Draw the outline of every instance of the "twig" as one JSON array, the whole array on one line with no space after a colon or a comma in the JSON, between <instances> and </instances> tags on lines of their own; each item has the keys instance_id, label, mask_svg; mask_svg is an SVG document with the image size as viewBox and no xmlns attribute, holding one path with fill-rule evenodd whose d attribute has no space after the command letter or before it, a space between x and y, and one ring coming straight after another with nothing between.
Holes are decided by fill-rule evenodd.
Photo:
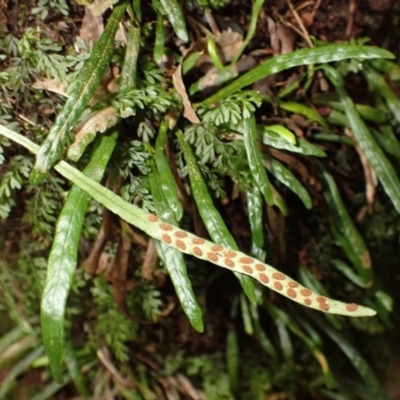
<instances>
[{"instance_id":1,"label":"twig","mask_svg":"<svg viewBox=\"0 0 400 400\"><path fill-rule=\"evenodd\" d=\"M356 7L356 3L355 0L349 0L349 9L348 14L349 16L345 34L347 35L345 36L350 38L354 23L354 15Z\"/></svg>"},{"instance_id":2,"label":"twig","mask_svg":"<svg viewBox=\"0 0 400 400\"><path fill-rule=\"evenodd\" d=\"M110 359L107 348L103 347L103 348L97 350L97 355L100 361L107 370L111 375L114 381L122 386L130 389L134 389L136 386L134 383L120 375L120 374Z\"/></svg>"},{"instance_id":3,"label":"twig","mask_svg":"<svg viewBox=\"0 0 400 400\"><path fill-rule=\"evenodd\" d=\"M288 5L301 30L303 34L302 36L303 36L310 48L314 47L307 30L306 29L302 21L297 12L293 6L290 0L287 0Z\"/></svg>"},{"instance_id":4,"label":"twig","mask_svg":"<svg viewBox=\"0 0 400 400\"><path fill-rule=\"evenodd\" d=\"M214 36L221 33L216 22L213 16L209 10L205 10L204 15L211 29Z\"/></svg>"}]
</instances>

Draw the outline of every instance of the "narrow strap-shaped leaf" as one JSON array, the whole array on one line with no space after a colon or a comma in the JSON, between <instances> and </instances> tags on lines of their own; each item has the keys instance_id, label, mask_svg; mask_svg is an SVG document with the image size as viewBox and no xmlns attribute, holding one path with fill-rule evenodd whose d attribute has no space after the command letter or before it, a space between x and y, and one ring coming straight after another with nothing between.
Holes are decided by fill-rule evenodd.
<instances>
[{"instance_id":1,"label":"narrow strap-shaped leaf","mask_svg":"<svg viewBox=\"0 0 400 400\"><path fill-rule=\"evenodd\" d=\"M54 399L56 393L60 391L64 386L68 384L71 379L71 378L67 372L63 376L63 382L65 382L61 385L54 381L42 388L40 392L30 398L30 400L49 400Z\"/></svg>"},{"instance_id":2,"label":"narrow strap-shaped leaf","mask_svg":"<svg viewBox=\"0 0 400 400\"><path fill-rule=\"evenodd\" d=\"M272 132L275 133L293 145L297 145L298 140L296 136L288 129L285 126L281 125L269 125L265 127L268 132Z\"/></svg>"},{"instance_id":3,"label":"narrow strap-shaped leaf","mask_svg":"<svg viewBox=\"0 0 400 400\"><path fill-rule=\"evenodd\" d=\"M321 349L319 344L315 342L312 338L305 334L302 327L300 327L296 321L291 318L288 314L271 304L268 304L267 307L268 311L270 312L274 319L280 319L290 330L293 333L302 340L312 353L320 364L323 373L327 382L332 383L334 382L334 378L330 370L329 365Z\"/></svg>"},{"instance_id":4,"label":"narrow strap-shaped leaf","mask_svg":"<svg viewBox=\"0 0 400 400\"><path fill-rule=\"evenodd\" d=\"M312 350L314 355L316 359L319 363L322 371L324 375L326 385L329 387L334 387L336 381L335 377L331 371L328 360L325 355L323 351L323 340L320 334L316 330L313 325L304 319L295 314L295 318L298 324L310 339L312 342L314 347Z\"/></svg>"},{"instance_id":5,"label":"narrow strap-shaped leaf","mask_svg":"<svg viewBox=\"0 0 400 400\"><path fill-rule=\"evenodd\" d=\"M351 262L354 268L356 269L357 273L358 280L362 281L362 287L367 288L370 283L365 281L363 277L359 275L358 270L362 270L362 266L360 260L360 255L356 253L356 252L350 240L344 235L340 232L334 220L334 215L329 217L330 230L334 239L336 244L341 248ZM356 272L352 273L356 274Z\"/></svg>"},{"instance_id":6,"label":"narrow strap-shaped leaf","mask_svg":"<svg viewBox=\"0 0 400 400\"><path fill-rule=\"evenodd\" d=\"M182 64L182 74L184 75L194 68L199 58L203 56L203 51L192 51L194 52L189 52L189 54L188 55L184 57Z\"/></svg>"},{"instance_id":7,"label":"narrow strap-shaped leaf","mask_svg":"<svg viewBox=\"0 0 400 400\"><path fill-rule=\"evenodd\" d=\"M252 12L249 27L247 31L246 37L241 46L235 55L234 60L233 58L232 64L235 64L240 58L243 52L247 46L254 35L256 30L257 24L259 17L259 15L265 0L253 0Z\"/></svg>"},{"instance_id":8,"label":"narrow strap-shaped leaf","mask_svg":"<svg viewBox=\"0 0 400 400\"><path fill-rule=\"evenodd\" d=\"M180 5L177 0L160 0L160 1L164 8L166 14L173 27L175 32L179 39L180 39L185 43L189 41L189 36L186 27L184 16Z\"/></svg>"},{"instance_id":9,"label":"narrow strap-shaped leaf","mask_svg":"<svg viewBox=\"0 0 400 400\"><path fill-rule=\"evenodd\" d=\"M2 301L6 306L7 310L14 323L27 333L33 333L32 329L29 324L25 318L19 310L17 303L17 298L12 294L12 290L9 286L8 283L11 278L8 271L8 267L4 268L1 262L0 265L2 267L0 283L0 290L2 294Z\"/></svg>"},{"instance_id":10,"label":"narrow strap-shaped leaf","mask_svg":"<svg viewBox=\"0 0 400 400\"><path fill-rule=\"evenodd\" d=\"M0 400L6 399L10 399L10 397L5 397L12 388L16 381L19 375L23 373L38 357L42 355L43 351L43 346L40 346L31 352L12 367L6 376L2 378L2 381L0 387Z\"/></svg>"},{"instance_id":11,"label":"narrow strap-shaped leaf","mask_svg":"<svg viewBox=\"0 0 400 400\"><path fill-rule=\"evenodd\" d=\"M233 393L236 391L239 383L239 371L240 363L239 346L237 334L234 330L230 330L227 335L226 352L226 361L228 377L230 388Z\"/></svg>"},{"instance_id":12,"label":"narrow strap-shaped leaf","mask_svg":"<svg viewBox=\"0 0 400 400\"><path fill-rule=\"evenodd\" d=\"M377 307L380 319L382 320L389 329L393 328L392 319L392 315L393 311L394 301L393 297L383 291L379 290L374 293L376 307Z\"/></svg>"},{"instance_id":13,"label":"narrow strap-shaped leaf","mask_svg":"<svg viewBox=\"0 0 400 400\"><path fill-rule=\"evenodd\" d=\"M243 135L247 158L249 165L249 167L255 183L257 184L265 199L268 205L272 205L274 204L271 186L268 178L267 173L262 161L261 153L258 147L257 129L254 115L252 115L248 118L243 119L240 127Z\"/></svg>"},{"instance_id":14,"label":"narrow strap-shaped leaf","mask_svg":"<svg viewBox=\"0 0 400 400\"><path fill-rule=\"evenodd\" d=\"M344 204L337 186L332 176L327 172L323 170L323 176L327 184L328 190L324 191L324 195L329 207L335 216L333 224L336 224L341 232L351 245L354 254L356 258L354 266L367 287L373 286L373 273L370 254L364 240L358 231L348 213L347 208Z\"/></svg>"},{"instance_id":15,"label":"narrow strap-shaped leaf","mask_svg":"<svg viewBox=\"0 0 400 400\"><path fill-rule=\"evenodd\" d=\"M155 246L161 250L158 253L167 269L173 283L177 295L181 305L192 326L199 332L203 332L204 329L201 310L198 304L189 279L187 275L186 265L181 252L163 244L164 243L159 243Z\"/></svg>"},{"instance_id":16,"label":"narrow strap-shaped leaf","mask_svg":"<svg viewBox=\"0 0 400 400\"><path fill-rule=\"evenodd\" d=\"M176 293L184 311L193 327L200 333L204 329L201 309L197 302L195 295L192 289L190 278L188 277L186 265L182 252L176 249L169 247L163 243L157 245L158 252L170 276L175 289ZM156 214L161 217L165 221L172 224L177 225L174 214L167 201L166 194L163 190L158 172L153 165L152 171L149 175L149 179L151 191L153 197Z\"/></svg>"},{"instance_id":17,"label":"narrow strap-shaped leaf","mask_svg":"<svg viewBox=\"0 0 400 400\"><path fill-rule=\"evenodd\" d=\"M340 259L333 259L330 261L332 265L334 265L336 269L343 273L349 280L358 286L362 288L366 288L364 281L355 273L353 269Z\"/></svg>"},{"instance_id":18,"label":"narrow strap-shaped leaf","mask_svg":"<svg viewBox=\"0 0 400 400\"><path fill-rule=\"evenodd\" d=\"M326 129L329 129L328 125L326 121L315 109L303 104L295 102L279 102L279 107L287 111L304 116L310 120L318 123Z\"/></svg>"},{"instance_id":19,"label":"narrow strap-shaped leaf","mask_svg":"<svg viewBox=\"0 0 400 400\"><path fill-rule=\"evenodd\" d=\"M388 75L389 77L392 81L400 81L400 65L395 62L383 59L376 59L378 60L373 60L370 62L373 67L382 72Z\"/></svg>"},{"instance_id":20,"label":"narrow strap-shaped leaf","mask_svg":"<svg viewBox=\"0 0 400 400\"><path fill-rule=\"evenodd\" d=\"M312 138L319 140L336 143L340 143L353 147L355 144L353 140L345 136L334 133L316 133L312 135Z\"/></svg>"},{"instance_id":21,"label":"narrow strap-shaped leaf","mask_svg":"<svg viewBox=\"0 0 400 400\"><path fill-rule=\"evenodd\" d=\"M388 122L390 112L386 109L383 113L378 107L373 107L368 105L360 104L355 104L356 108L362 117L366 120L382 123ZM338 96L334 95L329 97L327 96L321 95L313 99L313 104L319 106L328 107L340 111L344 110L343 104L338 101Z\"/></svg>"},{"instance_id":22,"label":"narrow strap-shaped leaf","mask_svg":"<svg viewBox=\"0 0 400 400\"><path fill-rule=\"evenodd\" d=\"M221 60L219 52L216 44L213 38L214 37L209 36L207 39L207 52L214 66L217 70L220 70L224 68L223 62Z\"/></svg>"},{"instance_id":23,"label":"narrow strap-shaped leaf","mask_svg":"<svg viewBox=\"0 0 400 400\"><path fill-rule=\"evenodd\" d=\"M252 239L254 243L257 247L262 249L264 246L264 238L263 215L263 205L262 196L260 191L256 183L248 188L246 192L247 196L247 203L249 218L251 229L252 235Z\"/></svg>"},{"instance_id":24,"label":"narrow strap-shaped leaf","mask_svg":"<svg viewBox=\"0 0 400 400\"><path fill-rule=\"evenodd\" d=\"M258 307L254 306L255 305L250 304L250 313L252 317L253 324L256 336L257 336L261 346L264 351L271 357L275 360L277 360L278 356L275 348L271 341L262 328L260 322Z\"/></svg>"},{"instance_id":25,"label":"narrow strap-shaped leaf","mask_svg":"<svg viewBox=\"0 0 400 400\"><path fill-rule=\"evenodd\" d=\"M62 383L62 373L61 366L64 344L64 319L66 303L77 261L77 255L80 235L84 220L84 216L91 197L81 188L74 186L70 192L57 222L56 231L48 261L47 274L41 302L41 321L43 342L48 356L52 375L57 382ZM104 137L98 147L93 154L91 161L85 169L83 173L89 176L95 181L101 180L110 157L115 146L117 133Z\"/></svg>"},{"instance_id":26,"label":"narrow strap-shaped leaf","mask_svg":"<svg viewBox=\"0 0 400 400\"><path fill-rule=\"evenodd\" d=\"M247 203L247 207L252 239L250 254L255 258L263 262L266 262L267 253L264 247L264 225L263 221L264 211L264 205L262 195L255 183L246 189ZM256 290L256 294L259 298L257 303L262 304L262 290Z\"/></svg>"},{"instance_id":27,"label":"narrow strap-shaped leaf","mask_svg":"<svg viewBox=\"0 0 400 400\"><path fill-rule=\"evenodd\" d=\"M8 348L26 336L28 332L24 331L22 327L17 325L16 327L5 334L0 338L0 354L4 354ZM2 358L0 355L0 368L3 356Z\"/></svg>"},{"instance_id":28,"label":"narrow strap-shaped leaf","mask_svg":"<svg viewBox=\"0 0 400 400\"><path fill-rule=\"evenodd\" d=\"M391 200L397 212L400 213L400 182L395 170L373 138L366 125L358 113L352 100L348 95L344 87L344 83L343 79L335 69L325 66L324 70L336 89L339 95L345 111L350 127L359 146L365 155L383 186L385 191Z\"/></svg>"},{"instance_id":29,"label":"narrow strap-shaped leaf","mask_svg":"<svg viewBox=\"0 0 400 400\"><path fill-rule=\"evenodd\" d=\"M380 146L386 153L391 155L400 161L400 143L394 133L392 126L388 125L381 125L380 128L381 132L378 131L370 126L370 131L377 142Z\"/></svg>"},{"instance_id":30,"label":"narrow strap-shaped leaf","mask_svg":"<svg viewBox=\"0 0 400 400\"><path fill-rule=\"evenodd\" d=\"M227 228L220 214L214 205L206 184L197 163L197 161L190 146L185 140L181 133L177 131L177 138L183 150L188 170L193 196L203 221L210 236L214 242L238 251L238 247L233 237ZM253 282L247 277L245 277L240 274L235 273L249 299L253 304L257 303Z\"/></svg>"},{"instance_id":31,"label":"narrow strap-shaped leaf","mask_svg":"<svg viewBox=\"0 0 400 400\"><path fill-rule=\"evenodd\" d=\"M287 216L289 212L289 210L286 203L284 199L276 188L271 185L272 190L273 194L273 200L274 204L281 212L283 216Z\"/></svg>"},{"instance_id":32,"label":"narrow strap-shaped leaf","mask_svg":"<svg viewBox=\"0 0 400 400\"><path fill-rule=\"evenodd\" d=\"M259 129L262 129L262 142L267 145L275 148L279 149L311 156L322 157L326 157L326 153L322 150L316 146L300 138L297 138L297 145L292 144L286 139L281 136L275 132L271 131L268 126L259 127Z\"/></svg>"},{"instance_id":33,"label":"narrow strap-shaped leaf","mask_svg":"<svg viewBox=\"0 0 400 400\"><path fill-rule=\"evenodd\" d=\"M140 46L140 28L136 22L137 21L130 21L128 27L127 45L126 46L124 61L121 77L121 89L129 87L136 87L137 69L137 63L139 54Z\"/></svg>"},{"instance_id":34,"label":"narrow strap-shaped leaf","mask_svg":"<svg viewBox=\"0 0 400 400\"><path fill-rule=\"evenodd\" d=\"M141 1L143 0L132 0L131 2L132 12L135 18L139 23L139 25L142 21L142 10L141 5L142 7Z\"/></svg>"},{"instance_id":35,"label":"narrow strap-shaped leaf","mask_svg":"<svg viewBox=\"0 0 400 400\"><path fill-rule=\"evenodd\" d=\"M11 347L7 347L7 349L0 354L0 370L4 371L14 362L28 351L29 351L33 348L36 348L40 342L40 339L36 335L32 334L33 335L26 336L20 339L13 342Z\"/></svg>"},{"instance_id":36,"label":"narrow strap-shaped leaf","mask_svg":"<svg viewBox=\"0 0 400 400\"><path fill-rule=\"evenodd\" d=\"M83 154L87 147L95 138L98 133L102 133L114 126L121 120L121 116L116 108L112 106L107 107L94 113L83 125L80 130L76 133L74 142L69 146L66 157L73 161L78 161ZM136 86L137 62L139 53L140 41L140 28L136 26L134 22L131 21L128 28L128 38L122 70L121 79L120 90Z\"/></svg>"},{"instance_id":37,"label":"narrow strap-shaped leaf","mask_svg":"<svg viewBox=\"0 0 400 400\"><path fill-rule=\"evenodd\" d=\"M76 356L71 340L67 339L65 343L65 362L70 376L79 394L84 398L89 397L90 393L89 389L87 387Z\"/></svg>"},{"instance_id":38,"label":"narrow strap-shaped leaf","mask_svg":"<svg viewBox=\"0 0 400 400\"><path fill-rule=\"evenodd\" d=\"M243 324L246 334L250 335L250 336L254 334L254 330L251 317L250 315L249 306L247 299L241 292L240 299L240 307Z\"/></svg>"},{"instance_id":39,"label":"narrow strap-shaped leaf","mask_svg":"<svg viewBox=\"0 0 400 400\"><path fill-rule=\"evenodd\" d=\"M159 65L163 62L163 58L165 51L165 31L162 14L158 13L157 12L157 17L156 28L154 46L153 55L155 62Z\"/></svg>"},{"instance_id":40,"label":"narrow strap-shaped leaf","mask_svg":"<svg viewBox=\"0 0 400 400\"><path fill-rule=\"evenodd\" d=\"M317 326L326 334L331 338L347 357L358 373L363 379L369 389L369 392L374 400L389 400L380 384L378 379L368 364L353 345L337 330L330 326L321 318L313 313L309 313L309 316L315 321Z\"/></svg>"},{"instance_id":41,"label":"narrow strap-shaped leaf","mask_svg":"<svg viewBox=\"0 0 400 400\"><path fill-rule=\"evenodd\" d=\"M293 357L294 353L293 344L286 325L283 321L279 318L274 317L273 320L277 328L277 332L279 339L281 349L284 357L286 361L293 362Z\"/></svg>"},{"instance_id":42,"label":"narrow strap-shaped leaf","mask_svg":"<svg viewBox=\"0 0 400 400\"><path fill-rule=\"evenodd\" d=\"M272 58L250 71L240 77L232 83L207 99L203 101L203 104L208 107L217 102L235 93L244 87L248 86L272 74L297 66L322 63L327 63L352 58L370 59L371 58L395 58L392 54L385 50L370 46L350 45L338 45L334 44L321 47L298 50L289 54L281 55Z\"/></svg>"},{"instance_id":43,"label":"narrow strap-shaped leaf","mask_svg":"<svg viewBox=\"0 0 400 400\"><path fill-rule=\"evenodd\" d=\"M345 114L342 112L335 110L331 110L327 118L329 123L332 124L346 127L347 126L349 125Z\"/></svg>"},{"instance_id":44,"label":"narrow strap-shaped leaf","mask_svg":"<svg viewBox=\"0 0 400 400\"><path fill-rule=\"evenodd\" d=\"M400 123L400 100L398 96L392 89L381 74L377 72L371 68L364 68L363 73L369 85L375 92L377 94L383 98L387 106L392 113L397 122Z\"/></svg>"},{"instance_id":45,"label":"narrow strap-shaped leaf","mask_svg":"<svg viewBox=\"0 0 400 400\"><path fill-rule=\"evenodd\" d=\"M269 171L282 183L295 193L301 200L307 209L312 209L312 200L307 191L297 178L293 175L291 171L284 166L284 165L274 158L266 154L263 154L263 160L264 164Z\"/></svg>"},{"instance_id":46,"label":"narrow strap-shaped leaf","mask_svg":"<svg viewBox=\"0 0 400 400\"><path fill-rule=\"evenodd\" d=\"M168 127L168 123L164 120L160 125L155 148L155 160L160 180L160 182L165 198L174 214L174 218L179 222L183 216L183 207L179 199L175 180L170 167L170 164L164 152L166 142Z\"/></svg>"},{"instance_id":47,"label":"narrow strap-shaped leaf","mask_svg":"<svg viewBox=\"0 0 400 400\"><path fill-rule=\"evenodd\" d=\"M137 227L153 238L181 251L224 268L250 276L256 279L262 284L290 299L308 307L325 312L356 317L367 316L372 316L377 313L370 308L353 304L348 304L321 296L300 284L271 266L234 249L210 242L178 227L161 221L157 216L148 213L134 205L127 202L107 188L87 177L78 170L62 160L55 168L60 174L85 191L96 200L118 216ZM27 148L34 153L38 152L38 146L25 137L5 127L0 124L0 134Z\"/></svg>"},{"instance_id":48,"label":"narrow strap-shaped leaf","mask_svg":"<svg viewBox=\"0 0 400 400\"><path fill-rule=\"evenodd\" d=\"M66 103L61 112L58 116L49 134L37 154L35 166L30 176L30 183L33 185L39 185L45 178L49 170L60 158L64 149L65 145L69 140L70 132L87 105L93 94L99 85L102 77L108 66L114 50L114 38L121 19L128 3L124 2L115 7L108 21L105 29L99 39L94 46L90 58L85 64L73 86L73 89Z\"/></svg>"}]
</instances>

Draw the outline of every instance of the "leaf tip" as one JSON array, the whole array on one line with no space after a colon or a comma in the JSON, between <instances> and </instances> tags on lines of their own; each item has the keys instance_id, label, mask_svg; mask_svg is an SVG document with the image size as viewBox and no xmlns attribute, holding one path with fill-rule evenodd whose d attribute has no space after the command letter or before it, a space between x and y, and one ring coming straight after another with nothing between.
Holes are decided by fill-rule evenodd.
<instances>
[{"instance_id":1,"label":"leaf tip","mask_svg":"<svg viewBox=\"0 0 400 400\"><path fill-rule=\"evenodd\" d=\"M179 30L177 33L178 38L184 42L184 43L188 43L189 39L189 36L187 31L182 29L183 30Z\"/></svg>"},{"instance_id":2,"label":"leaf tip","mask_svg":"<svg viewBox=\"0 0 400 400\"><path fill-rule=\"evenodd\" d=\"M200 320L196 321L190 320L192 326L197 332L202 333L204 332L204 325L202 320L200 317Z\"/></svg>"},{"instance_id":3,"label":"leaf tip","mask_svg":"<svg viewBox=\"0 0 400 400\"><path fill-rule=\"evenodd\" d=\"M52 377L56 383L60 384L58 385L63 385L65 382L64 378L61 372L61 368L57 368L57 371L56 371L53 369L51 369L51 373Z\"/></svg>"}]
</instances>

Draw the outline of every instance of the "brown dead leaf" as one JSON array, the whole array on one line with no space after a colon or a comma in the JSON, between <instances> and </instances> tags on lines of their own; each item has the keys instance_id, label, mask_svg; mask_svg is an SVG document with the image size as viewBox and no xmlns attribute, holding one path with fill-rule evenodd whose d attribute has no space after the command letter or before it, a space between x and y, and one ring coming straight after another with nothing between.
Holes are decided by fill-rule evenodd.
<instances>
[{"instance_id":1,"label":"brown dead leaf","mask_svg":"<svg viewBox=\"0 0 400 400\"><path fill-rule=\"evenodd\" d=\"M195 112L192 106L185 87L182 77L182 64L179 64L172 76L174 88L181 97L184 109L184 117L188 119L191 122L199 125L200 121Z\"/></svg>"},{"instance_id":2,"label":"brown dead leaf","mask_svg":"<svg viewBox=\"0 0 400 400\"><path fill-rule=\"evenodd\" d=\"M195 93L211 87L215 87L225 83L229 80L236 78L239 74L237 67L237 65L233 65L225 68L222 75L217 68L213 67L207 71L203 78L200 79L197 83L197 87Z\"/></svg>"},{"instance_id":3,"label":"brown dead leaf","mask_svg":"<svg viewBox=\"0 0 400 400\"><path fill-rule=\"evenodd\" d=\"M273 52L274 55L279 55L280 53L280 48L276 25L272 18L268 17L267 18L268 30L270 37L270 42Z\"/></svg>"},{"instance_id":4,"label":"brown dead leaf","mask_svg":"<svg viewBox=\"0 0 400 400\"><path fill-rule=\"evenodd\" d=\"M103 14L107 9L111 7L119 1L120 0L99 0L92 3L92 12L94 16L99 16Z\"/></svg>"},{"instance_id":5,"label":"brown dead leaf","mask_svg":"<svg viewBox=\"0 0 400 400\"><path fill-rule=\"evenodd\" d=\"M117 124L119 120L119 116L117 114L117 110L113 107L108 107L104 109L94 113L77 129L79 129L75 136L75 140L70 146L68 150L68 158L75 161L79 159L83 152L82 145L82 141L84 140L86 145L85 147L95 139L97 133L103 133L109 128Z\"/></svg>"},{"instance_id":6,"label":"brown dead leaf","mask_svg":"<svg viewBox=\"0 0 400 400\"><path fill-rule=\"evenodd\" d=\"M57 28L59 31L68 32L69 30L69 26L63 21L59 21L57 24Z\"/></svg>"},{"instance_id":7,"label":"brown dead leaf","mask_svg":"<svg viewBox=\"0 0 400 400\"><path fill-rule=\"evenodd\" d=\"M328 92L329 90L329 85L322 71L317 71L317 76L320 90L323 92Z\"/></svg>"},{"instance_id":8,"label":"brown dead leaf","mask_svg":"<svg viewBox=\"0 0 400 400\"><path fill-rule=\"evenodd\" d=\"M294 44L296 37L293 31L289 28L281 24L278 24L276 29L276 33L280 43L280 54L287 54L293 52L294 48Z\"/></svg>"},{"instance_id":9,"label":"brown dead leaf","mask_svg":"<svg viewBox=\"0 0 400 400\"><path fill-rule=\"evenodd\" d=\"M222 63L228 63L233 60L237 52L243 44L243 35L237 31L233 31L231 27L221 32L216 33L213 38L217 47L218 55ZM207 51L207 40L203 37L194 44L191 49L192 54L194 52L201 54L196 62L196 68L200 68L203 72L207 72L209 68L213 65L212 61ZM189 51L185 54L188 55Z\"/></svg>"},{"instance_id":10,"label":"brown dead leaf","mask_svg":"<svg viewBox=\"0 0 400 400\"><path fill-rule=\"evenodd\" d=\"M100 36L104 29L103 18L102 20L101 14L95 14L94 10L95 10L98 5L102 3L101 0L95 0L90 6L85 8L85 14L82 20L82 24L79 34L88 48L91 42L96 42Z\"/></svg>"},{"instance_id":11,"label":"brown dead leaf","mask_svg":"<svg viewBox=\"0 0 400 400\"><path fill-rule=\"evenodd\" d=\"M291 29L280 23L276 24L269 16L267 19L268 27L268 31L270 35L270 41L274 56L275 55L291 53L294 48L295 35Z\"/></svg>"},{"instance_id":12,"label":"brown dead leaf","mask_svg":"<svg viewBox=\"0 0 400 400\"><path fill-rule=\"evenodd\" d=\"M312 12L310 11L304 11L300 13L300 15L301 19L305 27L311 27L313 23L314 16Z\"/></svg>"},{"instance_id":13,"label":"brown dead leaf","mask_svg":"<svg viewBox=\"0 0 400 400\"><path fill-rule=\"evenodd\" d=\"M259 80L253 84L252 89L263 95L267 95L272 96L273 94L273 89L277 80L277 76L275 73L271 75L263 78Z\"/></svg>"},{"instance_id":14,"label":"brown dead leaf","mask_svg":"<svg viewBox=\"0 0 400 400\"><path fill-rule=\"evenodd\" d=\"M103 133L109 128L113 126L117 123L119 119L115 108L110 106L104 109L98 111L93 114L78 128L79 130L76 134L76 140L89 133Z\"/></svg>"},{"instance_id":15,"label":"brown dead leaf","mask_svg":"<svg viewBox=\"0 0 400 400\"><path fill-rule=\"evenodd\" d=\"M128 389L135 389L136 387L135 383L131 379L123 377L120 373L117 367L113 364L111 356L106 346L98 349L96 353L100 361L107 370L111 375L114 382L119 385Z\"/></svg>"},{"instance_id":16,"label":"brown dead leaf","mask_svg":"<svg viewBox=\"0 0 400 400\"><path fill-rule=\"evenodd\" d=\"M120 89L120 84L119 79L121 72L119 67L114 66L111 71L111 75L112 77L108 83L106 87L108 92L114 94L118 93Z\"/></svg>"},{"instance_id":17,"label":"brown dead leaf","mask_svg":"<svg viewBox=\"0 0 400 400\"><path fill-rule=\"evenodd\" d=\"M177 380L180 388L184 391L184 393L190 397L190 399L195 400L200 400L200 397L197 391L193 386L189 379L185 376L182 374L178 374L176 377Z\"/></svg>"},{"instance_id":18,"label":"brown dead leaf","mask_svg":"<svg viewBox=\"0 0 400 400\"><path fill-rule=\"evenodd\" d=\"M171 385L167 377L163 377L159 376L156 379L161 385L164 391L167 400L180 400L180 396L175 391L171 389Z\"/></svg>"},{"instance_id":19,"label":"brown dead leaf","mask_svg":"<svg viewBox=\"0 0 400 400\"><path fill-rule=\"evenodd\" d=\"M168 110L164 117L168 124L169 129L172 130L174 129L179 119L179 115L175 112L170 110Z\"/></svg>"},{"instance_id":20,"label":"brown dead leaf","mask_svg":"<svg viewBox=\"0 0 400 400\"><path fill-rule=\"evenodd\" d=\"M32 86L33 88L38 89L49 91L63 96L66 97L70 97L68 96L66 87L62 84L61 83L57 83L55 79L51 79L43 78L45 79L36 80Z\"/></svg>"},{"instance_id":21,"label":"brown dead leaf","mask_svg":"<svg viewBox=\"0 0 400 400\"><path fill-rule=\"evenodd\" d=\"M243 55L240 59L236 65L237 71L240 73L245 72L254 68L257 64L257 63L254 57L245 55Z\"/></svg>"},{"instance_id":22,"label":"brown dead leaf","mask_svg":"<svg viewBox=\"0 0 400 400\"><path fill-rule=\"evenodd\" d=\"M44 90L58 94L68 98L69 97L68 90L63 84L57 83L55 79L42 78L42 79L35 81L32 86L35 89ZM107 87L112 79L114 78L111 74L111 69L108 69L104 75L102 79L101 84L97 89L90 101L88 105L92 106L104 99L109 93Z\"/></svg>"},{"instance_id":23,"label":"brown dead leaf","mask_svg":"<svg viewBox=\"0 0 400 400\"><path fill-rule=\"evenodd\" d=\"M233 60L237 52L243 44L243 35L240 33L232 30L232 28L228 28L228 29L216 34L214 37L215 42L218 46L221 52L222 60L223 62L228 63Z\"/></svg>"}]
</instances>

